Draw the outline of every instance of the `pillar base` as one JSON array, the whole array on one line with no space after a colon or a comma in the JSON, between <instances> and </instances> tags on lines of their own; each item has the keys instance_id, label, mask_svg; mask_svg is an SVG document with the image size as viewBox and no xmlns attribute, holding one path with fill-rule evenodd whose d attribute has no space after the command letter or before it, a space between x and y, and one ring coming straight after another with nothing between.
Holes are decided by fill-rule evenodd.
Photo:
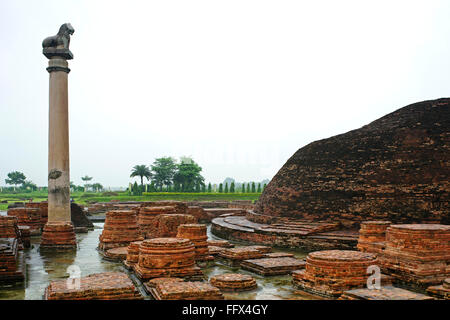
<instances>
[{"instance_id":1,"label":"pillar base","mask_svg":"<svg viewBox=\"0 0 450 320\"><path fill-rule=\"evenodd\" d=\"M41 250L72 250L77 248L76 239L74 228L72 222L47 222L44 228L42 235L40 247Z\"/></svg>"}]
</instances>

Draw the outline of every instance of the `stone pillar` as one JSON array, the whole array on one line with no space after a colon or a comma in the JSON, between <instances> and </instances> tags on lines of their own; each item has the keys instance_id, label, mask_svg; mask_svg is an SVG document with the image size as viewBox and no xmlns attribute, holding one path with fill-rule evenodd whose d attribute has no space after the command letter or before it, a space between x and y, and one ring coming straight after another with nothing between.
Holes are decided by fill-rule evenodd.
<instances>
[{"instance_id":1,"label":"stone pillar","mask_svg":"<svg viewBox=\"0 0 450 320\"><path fill-rule=\"evenodd\" d=\"M73 55L69 49L70 36L74 31L70 24L63 24L56 36L46 38L43 42L43 53L49 60L47 71L50 75L49 88L49 128L48 161L48 221L44 227L41 243L41 248L64 249L76 248L76 240L73 225L71 221L70 200L69 146L68 100L68 75L70 71L67 60L73 59Z\"/></svg>"}]
</instances>

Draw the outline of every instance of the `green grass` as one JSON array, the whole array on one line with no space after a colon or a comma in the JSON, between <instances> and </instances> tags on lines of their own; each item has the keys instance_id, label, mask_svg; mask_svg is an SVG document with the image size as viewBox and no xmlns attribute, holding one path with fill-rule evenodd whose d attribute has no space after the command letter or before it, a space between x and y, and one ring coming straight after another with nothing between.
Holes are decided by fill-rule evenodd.
<instances>
[{"instance_id":1,"label":"green grass","mask_svg":"<svg viewBox=\"0 0 450 320\"><path fill-rule=\"evenodd\" d=\"M76 192L71 194L71 196L76 203L83 204L98 202L108 202L112 200L125 201L156 201L167 200L190 201L221 201L244 200L257 200L261 193L173 193L163 192L145 193L141 196L131 196L126 192L116 192L114 195L98 193L90 193ZM47 198L47 192L30 192L32 193L12 194L0 193L0 201L6 200L9 202L7 203L28 201L29 199L33 199L33 201L45 201ZM6 210L8 204L1 203L0 206L0 210Z\"/></svg>"}]
</instances>

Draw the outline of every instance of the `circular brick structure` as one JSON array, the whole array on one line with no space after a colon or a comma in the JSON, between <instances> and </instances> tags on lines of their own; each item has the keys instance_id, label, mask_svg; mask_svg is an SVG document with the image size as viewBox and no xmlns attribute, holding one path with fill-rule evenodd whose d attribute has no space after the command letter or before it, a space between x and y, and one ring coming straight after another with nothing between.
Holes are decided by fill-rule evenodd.
<instances>
[{"instance_id":1,"label":"circular brick structure","mask_svg":"<svg viewBox=\"0 0 450 320\"><path fill-rule=\"evenodd\" d=\"M161 206L157 207L142 207L139 209L138 220L138 224L142 235L147 239L158 237L159 216L162 214L172 214L176 212L175 207L171 206Z\"/></svg>"},{"instance_id":2,"label":"circular brick structure","mask_svg":"<svg viewBox=\"0 0 450 320\"><path fill-rule=\"evenodd\" d=\"M211 277L210 282L212 285L218 288L223 291L246 291L255 289L257 286L256 280L249 275L240 274L236 273L231 273L227 274L223 274Z\"/></svg>"},{"instance_id":3,"label":"circular brick structure","mask_svg":"<svg viewBox=\"0 0 450 320\"><path fill-rule=\"evenodd\" d=\"M105 252L105 258L116 261L122 261L126 259L127 255L127 247L118 247L116 248L110 249Z\"/></svg>"},{"instance_id":4,"label":"circular brick structure","mask_svg":"<svg viewBox=\"0 0 450 320\"><path fill-rule=\"evenodd\" d=\"M106 217L104 227L102 233L99 238L100 242L99 245L99 249L105 251L112 248L128 246L131 242L143 240L143 237L141 236L137 222L136 212L132 210L114 210L106 213Z\"/></svg>"},{"instance_id":5,"label":"circular brick structure","mask_svg":"<svg viewBox=\"0 0 450 320\"><path fill-rule=\"evenodd\" d=\"M166 277L162 277L160 278L156 278L152 279L145 283L145 286L149 288L155 288L158 284L165 283L172 283L183 282L184 280L180 278L176 278L172 277L173 278Z\"/></svg>"},{"instance_id":6,"label":"circular brick structure","mask_svg":"<svg viewBox=\"0 0 450 320\"><path fill-rule=\"evenodd\" d=\"M126 259L125 264L125 266L129 268L133 266L134 264L138 263L139 253L139 248L142 241L134 241L128 246Z\"/></svg>"},{"instance_id":7,"label":"circular brick structure","mask_svg":"<svg viewBox=\"0 0 450 320\"><path fill-rule=\"evenodd\" d=\"M374 254L348 250L327 250L325 251L316 251L307 255L305 269L293 272L293 282L297 287L306 291L325 296L335 297L341 295L344 291L366 286L368 275L367 270L370 265L377 265L378 261L376 255Z\"/></svg>"},{"instance_id":8,"label":"circular brick structure","mask_svg":"<svg viewBox=\"0 0 450 320\"><path fill-rule=\"evenodd\" d=\"M207 240L207 230L206 225L202 224L182 224L178 228L177 238L182 238L191 240L195 247L195 260L200 261L213 260L214 258L209 255Z\"/></svg>"},{"instance_id":9,"label":"circular brick structure","mask_svg":"<svg viewBox=\"0 0 450 320\"><path fill-rule=\"evenodd\" d=\"M144 280L160 277L178 277L202 275L201 270L195 266L195 249L194 245L189 239L173 238L155 238L142 241L139 248L139 254L138 263L134 265L134 269L139 277Z\"/></svg>"},{"instance_id":10,"label":"circular brick structure","mask_svg":"<svg viewBox=\"0 0 450 320\"><path fill-rule=\"evenodd\" d=\"M71 249L76 248L76 237L74 232L74 228L72 222L58 221L54 221L50 222L47 222L44 227L41 239L40 249Z\"/></svg>"},{"instance_id":11,"label":"circular brick structure","mask_svg":"<svg viewBox=\"0 0 450 320\"><path fill-rule=\"evenodd\" d=\"M366 252L376 253L380 253L384 249L386 238L386 231L388 227L393 223L389 221L366 221L361 223L357 248L361 251Z\"/></svg>"}]
</instances>

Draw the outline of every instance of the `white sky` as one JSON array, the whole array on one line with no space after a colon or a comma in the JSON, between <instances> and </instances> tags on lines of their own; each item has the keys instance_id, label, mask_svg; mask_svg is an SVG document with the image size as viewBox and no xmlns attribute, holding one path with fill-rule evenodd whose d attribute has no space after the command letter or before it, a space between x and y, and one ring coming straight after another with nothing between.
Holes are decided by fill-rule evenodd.
<instances>
[{"instance_id":1,"label":"white sky","mask_svg":"<svg viewBox=\"0 0 450 320\"><path fill-rule=\"evenodd\" d=\"M412 102L450 96L450 1L357 1L249 1L243 0L165 1L42 1L0 0L0 184L4 185L7 172L18 170L39 185L47 185L48 87L47 59L42 55L41 42L45 37L56 34L62 23L70 22L75 29L70 45L75 58L70 63L69 86L71 178L76 184L82 184L80 176L89 175L105 186L127 186L132 165L152 163L156 156L192 156L202 167L207 182L220 182L228 176L240 181L256 181L272 177L296 150L312 141L355 129Z\"/></svg>"}]
</instances>

